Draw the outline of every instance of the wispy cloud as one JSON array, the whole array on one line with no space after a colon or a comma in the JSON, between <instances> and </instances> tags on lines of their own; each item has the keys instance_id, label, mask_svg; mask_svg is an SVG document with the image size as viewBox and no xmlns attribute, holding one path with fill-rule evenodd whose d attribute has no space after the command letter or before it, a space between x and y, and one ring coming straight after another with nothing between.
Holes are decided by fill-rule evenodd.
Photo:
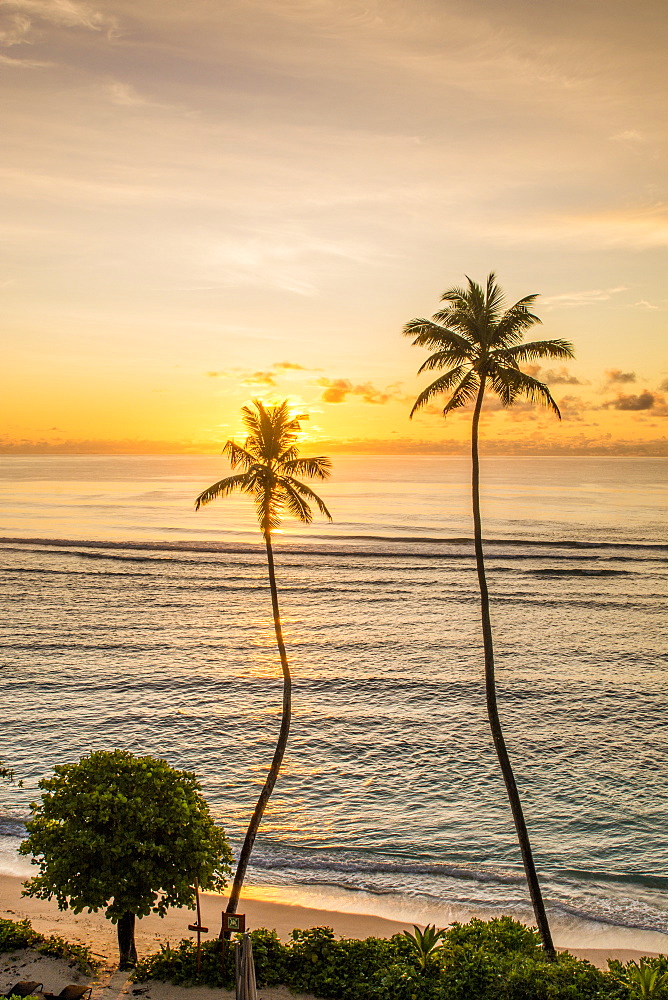
<instances>
[{"instance_id":1,"label":"wispy cloud","mask_svg":"<svg viewBox=\"0 0 668 1000\"><path fill-rule=\"evenodd\" d=\"M273 369L288 371L305 371L314 370L297 363L286 361L281 362L277 362L272 365Z\"/></svg>"},{"instance_id":2,"label":"wispy cloud","mask_svg":"<svg viewBox=\"0 0 668 1000\"><path fill-rule=\"evenodd\" d=\"M104 30L109 30L115 27L117 23L115 18L85 3L77 2L73 0L3 0L1 5L16 12L14 16L24 18L27 22L28 29L35 23L43 22L66 27L79 27L97 31Z\"/></svg>"},{"instance_id":3,"label":"wispy cloud","mask_svg":"<svg viewBox=\"0 0 668 1000\"><path fill-rule=\"evenodd\" d=\"M5 24L0 30L0 44L6 47L10 47L21 44L27 41L29 36L32 24L31 20L27 16L15 13L7 18Z\"/></svg>"},{"instance_id":4,"label":"wispy cloud","mask_svg":"<svg viewBox=\"0 0 668 1000\"><path fill-rule=\"evenodd\" d=\"M267 371L256 371L258 372L248 374L241 379L241 384L250 387L276 387L276 377L274 373Z\"/></svg>"},{"instance_id":5,"label":"wispy cloud","mask_svg":"<svg viewBox=\"0 0 668 1000\"><path fill-rule=\"evenodd\" d=\"M619 286L607 289L595 289L576 292L569 292L551 296L547 296L540 299L541 305L548 307L552 307L556 306L565 307L587 306L591 304L609 300L614 296L627 290L626 286Z\"/></svg>"},{"instance_id":6,"label":"wispy cloud","mask_svg":"<svg viewBox=\"0 0 668 1000\"><path fill-rule=\"evenodd\" d=\"M25 58L14 58L0 53L0 64L11 67L15 67L21 69L37 69L52 68L57 65L53 62L42 60L37 60ZM0 34L0 44L2 44L1 33Z\"/></svg>"},{"instance_id":7,"label":"wispy cloud","mask_svg":"<svg viewBox=\"0 0 668 1000\"><path fill-rule=\"evenodd\" d=\"M629 143L644 143L647 141L647 137L642 133L635 129L628 129L610 136L611 140Z\"/></svg>"}]
</instances>

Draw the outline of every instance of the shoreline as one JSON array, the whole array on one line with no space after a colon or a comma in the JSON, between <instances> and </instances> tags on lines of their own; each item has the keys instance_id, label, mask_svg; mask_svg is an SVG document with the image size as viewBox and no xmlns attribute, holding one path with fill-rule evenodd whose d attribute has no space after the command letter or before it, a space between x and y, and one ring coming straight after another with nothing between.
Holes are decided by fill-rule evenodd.
<instances>
[{"instance_id":1,"label":"shoreline","mask_svg":"<svg viewBox=\"0 0 668 1000\"><path fill-rule=\"evenodd\" d=\"M388 937L405 929L411 929L414 921L389 918L369 913L311 906L281 899L278 890L250 886L245 894L240 908L246 915L248 928L265 927L276 930L280 938L287 940L292 929L326 925L332 927L337 936L359 938L370 936ZM29 919L35 930L47 935L58 935L73 943L86 944L107 967L113 967L117 955L116 928L104 916L103 912L74 914L71 910L59 911L56 902L21 896L23 878L15 875L0 874L0 917L14 920ZM142 957L157 950L161 942L178 943L182 938L195 937L187 928L194 920L194 911L183 908L171 908L163 919L153 914L137 921L136 938L138 953ZM637 960L643 955L657 955L661 950L615 946L611 941L600 947L580 947L560 939L560 934L555 932L557 947L606 970L608 958L616 958L622 961ZM225 897L203 892L200 897L203 924L210 929L204 939L210 939L218 934ZM662 951L668 954L668 941ZM657 935L657 946L662 936Z\"/></svg>"}]
</instances>

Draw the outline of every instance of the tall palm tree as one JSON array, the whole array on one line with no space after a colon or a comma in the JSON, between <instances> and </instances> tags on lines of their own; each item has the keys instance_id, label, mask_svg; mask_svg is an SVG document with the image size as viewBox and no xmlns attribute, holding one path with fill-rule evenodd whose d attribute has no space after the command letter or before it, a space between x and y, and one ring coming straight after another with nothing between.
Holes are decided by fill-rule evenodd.
<instances>
[{"instance_id":1,"label":"tall palm tree","mask_svg":"<svg viewBox=\"0 0 668 1000\"><path fill-rule=\"evenodd\" d=\"M282 514L287 513L304 523L312 523L313 516L309 502L314 502L321 513L331 521L331 515L321 498L295 476L325 479L331 474L331 461L325 457L300 458L296 442L304 415L296 416L290 414L287 400L275 406L266 406L258 400L253 400L253 408L244 406L241 411L244 424L249 433L242 447L229 439L222 452L228 456L232 469L241 468L241 472L216 482L197 497L195 504L196 510L214 500L237 491L251 495L254 500L260 528L265 541L275 634L283 673L283 699L280 731L270 768L250 821L240 853L226 913L235 913L250 857L262 817L278 776L288 740L291 718L291 678L283 636L275 573L271 534L280 525Z\"/></svg>"},{"instance_id":2,"label":"tall palm tree","mask_svg":"<svg viewBox=\"0 0 668 1000\"><path fill-rule=\"evenodd\" d=\"M441 298L447 304L430 319L417 318L405 325L404 334L413 337L413 344L434 350L418 371L446 370L417 396L411 416L436 396L450 394L443 409L444 416L467 404L473 403L471 448L472 460L472 496L475 554L481 601L481 615L484 651L486 700L491 733L508 795L535 915L545 954L554 959L555 953L519 795L500 723L497 704L493 642L483 548L480 507L478 438L480 417L485 391L489 387L499 398L503 406L511 406L519 397L546 404L560 418L560 411L547 386L521 370L519 365L543 359L565 359L573 357L572 344L563 340L523 342L524 331L541 321L530 310L538 295L527 295L503 312L504 296L492 272L484 289L467 277L468 287L448 289Z\"/></svg>"}]
</instances>

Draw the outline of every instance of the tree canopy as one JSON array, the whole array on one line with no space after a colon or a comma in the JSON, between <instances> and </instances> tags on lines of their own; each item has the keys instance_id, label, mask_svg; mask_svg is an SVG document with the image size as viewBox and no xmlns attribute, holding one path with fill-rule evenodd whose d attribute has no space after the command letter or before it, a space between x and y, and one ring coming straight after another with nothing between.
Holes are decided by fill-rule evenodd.
<instances>
[{"instance_id":1,"label":"tree canopy","mask_svg":"<svg viewBox=\"0 0 668 1000\"><path fill-rule=\"evenodd\" d=\"M237 491L249 494L254 498L260 529L266 538L280 525L282 515L287 512L303 523L311 524L313 518L310 503L315 503L322 514L331 521L331 516L324 502L313 490L295 477L302 476L324 480L330 475L331 461L325 457L300 457L297 442L302 420L308 419L307 415L291 415L287 400L274 406L265 406L260 400L253 400L253 407L242 406L242 419L249 433L242 447L229 439L223 449L233 469L240 467L242 472L219 481L201 493L196 500L196 510L216 499Z\"/></svg>"},{"instance_id":2,"label":"tree canopy","mask_svg":"<svg viewBox=\"0 0 668 1000\"><path fill-rule=\"evenodd\" d=\"M40 865L40 872L25 884L24 894L46 899L55 897L60 909L97 911L102 908L113 923L129 913L141 917L153 912L163 916L169 906L193 906L195 878L203 889L223 891L230 869L231 854L224 831L215 825L194 774L172 768L165 761L149 756L138 757L124 750L91 752L77 763L55 766L54 776L40 780L39 786L43 791L40 803L32 803L33 817L27 824L27 838L20 847L21 854L33 854L33 863Z\"/></svg>"},{"instance_id":3,"label":"tree canopy","mask_svg":"<svg viewBox=\"0 0 668 1000\"><path fill-rule=\"evenodd\" d=\"M417 372L446 370L419 394L411 412L411 417L435 396L450 393L443 410L444 416L476 399L487 385L495 392L505 408L523 396L534 402L544 402L560 417L559 409L546 385L522 370L520 365L546 359L566 360L573 357L572 344L562 339L523 342L524 331L542 321L530 311L538 295L526 296L504 311L504 297L493 273L489 273L485 288L468 278L466 288L455 287L446 291L440 298L447 304L430 319L416 318L405 325L404 334L413 338L413 345L434 350Z\"/></svg>"}]
</instances>

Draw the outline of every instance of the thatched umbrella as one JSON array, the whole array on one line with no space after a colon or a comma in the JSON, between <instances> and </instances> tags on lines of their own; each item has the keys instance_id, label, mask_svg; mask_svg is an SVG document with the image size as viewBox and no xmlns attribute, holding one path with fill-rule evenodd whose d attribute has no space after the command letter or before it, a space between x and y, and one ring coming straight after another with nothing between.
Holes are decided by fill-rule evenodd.
<instances>
[{"instance_id":1,"label":"thatched umbrella","mask_svg":"<svg viewBox=\"0 0 668 1000\"><path fill-rule=\"evenodd\" d=\"M252 944L249 932L245 932L242 941L235 944L236 1000L257 1000L256 980L252 950Z\"/></svg>"}]
</instances>

